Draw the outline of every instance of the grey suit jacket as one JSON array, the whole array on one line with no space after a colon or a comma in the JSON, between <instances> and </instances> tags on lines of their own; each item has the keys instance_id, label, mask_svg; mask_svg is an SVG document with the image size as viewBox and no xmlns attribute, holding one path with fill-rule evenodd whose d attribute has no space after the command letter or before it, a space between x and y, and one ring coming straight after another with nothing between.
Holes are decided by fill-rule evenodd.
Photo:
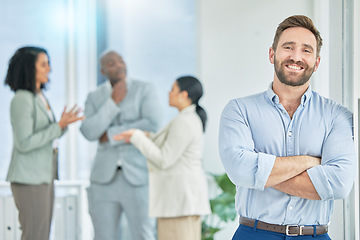
<instances>
[{"instance_id":1,"label":"grey suit jacket","mask_svg":"<svg viewBox=\"0 0 360 240\"><path fill-rule=\"evenodd\" d=\"M51 122L48 115L44 104L42 103L40 98L29 91L23 90L17 90L15 95L11 103L10 112L13 134L13 144L12 157L7 177L7 181L28 184L33 184L50 183L52 180L53 160L52 141L60 136L64 133L56 122Z\"/></svg>"},{"instance_id":2,"label":"grey suit jacket","mask_svg":"<svg viewBox=\"0 0 360 240\"><path fill-rule=\"evenodd\" d=\"M158 129L160 113L157 94L153 84L127 79L127 95L117 106L111 97L112 89L109 80L101 85L94 91L89 94L86 100L84 114L86 118L82 123L80 130L86 139L93 141L97 141L106 131L110 142L98 144L97 151L92 169L90 178L91 182L100 183L107 183L111 181L115 174L119 160L121 161L125 177L131 183L135 185L143 185L148 183L148 174L146 161L143 155L131 144L112 140L114 135L131 128L137 128L146 131L155 131Z\"/></svg>"}]
</instances>

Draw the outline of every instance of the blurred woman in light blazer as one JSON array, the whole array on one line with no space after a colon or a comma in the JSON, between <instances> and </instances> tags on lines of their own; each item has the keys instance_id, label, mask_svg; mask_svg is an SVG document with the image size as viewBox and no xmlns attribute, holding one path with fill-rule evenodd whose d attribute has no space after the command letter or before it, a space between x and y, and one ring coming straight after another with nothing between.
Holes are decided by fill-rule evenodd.
<instances>
[{"instance_id":1,"label":"blurred woman in light blazer","mask_svg":"<svg viewBox=\"0 0 360 240\"><path fill-rule=\"evenodd\" d=\"M45 240L49 239L49 235L54 201L54 179L58 178L57 174L58 170L57 157L58 156L56 139L63 135L66 127L71 123L78 121L83 118L78 116L79 112L75 107L67 112L66 106L59 122L56 122L53 113L47 100L43 94L42 90L48 81L48 75L50 71L49 57L47 51L42 48L29 46L20 48L17 50L10 60L6 77L5 82L15 94L11 102L10 113L13 135L13 148L11 161L8 172L7 179L11 184L11 188L15 203L19 213L19 219L22 230L22 240Z\"/></svg>"},{"instance_id":2,"label":"blurred woman in light blazer","mask_svg":"<svg viewBox=\"0 0 360 240\"><path fill-rule=\"evenodd\" d=\"M149 169L149 215L152 217L157 217L158 240L201 240L201 215L205 215L210 213L209 202L206 177L202 167L203 139L203 132L205 128L207 118L204 109L200 107L198 103L203 94L202 84L194 77L190 76L185 76L177 79L173 85L169 95L169 105L175 107L179 110L178 116L171 121L166 127L156 134L144 132L137 129L132 129L119 134L114 137L115 140L123 140L126 142L130 142L138 148L143 155L147 157Z\"/></svg>"}]
</instances>

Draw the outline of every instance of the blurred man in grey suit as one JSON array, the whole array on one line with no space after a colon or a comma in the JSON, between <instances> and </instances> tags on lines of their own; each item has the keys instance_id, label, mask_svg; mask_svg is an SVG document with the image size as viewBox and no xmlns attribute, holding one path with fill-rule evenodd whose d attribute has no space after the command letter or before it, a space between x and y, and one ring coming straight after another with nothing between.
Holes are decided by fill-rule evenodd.
<instances>
[{"instance_id":1,"label":"blurred man in grey suit","mask_svg":"<svg viewBox=\"0 0 360 240\"><path fill-rule=\"evenodd\" d=\"M95 240L114 240L119 238L119 220L124 212L128 221L133 240L155 240L155 220L148 217L148 175L146 161L139 151L130 144L114 141L112 136L128 129L135 128L153 132L157 131L160 116L158 100L155 88L152 84L138 81L127 78L126 66L121 56L112 50L103 54L100 60L102 74L107 76L108 80L87 96L84 113L86 118L83 122L80 129L85 138L91 141L99 141L97 152L92 169L90 178L91 184L88 190L89 211L94 225Z\"/></svg>"}]
</instances>

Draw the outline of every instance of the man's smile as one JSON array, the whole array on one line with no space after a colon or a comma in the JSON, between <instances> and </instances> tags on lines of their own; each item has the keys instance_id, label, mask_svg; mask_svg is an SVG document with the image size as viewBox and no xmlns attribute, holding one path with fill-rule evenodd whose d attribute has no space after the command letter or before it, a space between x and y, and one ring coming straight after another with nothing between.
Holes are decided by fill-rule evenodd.
<instances>
[{"instance_id":1,"label":"man's smile","mask_svg":"<svg viewBox=\"0 0 360 240\"><path fill-rule=\"evenodd\" d=\"M291 64L293 65L285 65L286 67L287 68L291 70L300 71L304 69L304 68L295 64Z\"/></svg>"}]
</instances>

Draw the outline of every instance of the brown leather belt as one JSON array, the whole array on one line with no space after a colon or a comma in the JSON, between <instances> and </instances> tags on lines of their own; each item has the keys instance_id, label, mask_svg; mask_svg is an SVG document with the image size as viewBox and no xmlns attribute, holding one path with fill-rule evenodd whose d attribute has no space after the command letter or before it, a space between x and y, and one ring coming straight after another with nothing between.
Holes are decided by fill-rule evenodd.
<instances>
[{"instance_id":1,"label":"brown leather belt","mask_svg":"<svg viewBox=\"0 0 360 240\"><path fill-rule=\"evenodd\" d=\"M280 225L265 223L267 222L258 221L257 224L256 228L259 229L274 232L281 233L290 236L311 235L314 235L314 226L310 226L288 225ZM246 226L253 227L254 227L255 223L255 221L256 220L243 217L240 217L239 223ZM316 235L319 235L327 233L328 229L328 225L316 225Z\"/></svg>"}]
</instances>

